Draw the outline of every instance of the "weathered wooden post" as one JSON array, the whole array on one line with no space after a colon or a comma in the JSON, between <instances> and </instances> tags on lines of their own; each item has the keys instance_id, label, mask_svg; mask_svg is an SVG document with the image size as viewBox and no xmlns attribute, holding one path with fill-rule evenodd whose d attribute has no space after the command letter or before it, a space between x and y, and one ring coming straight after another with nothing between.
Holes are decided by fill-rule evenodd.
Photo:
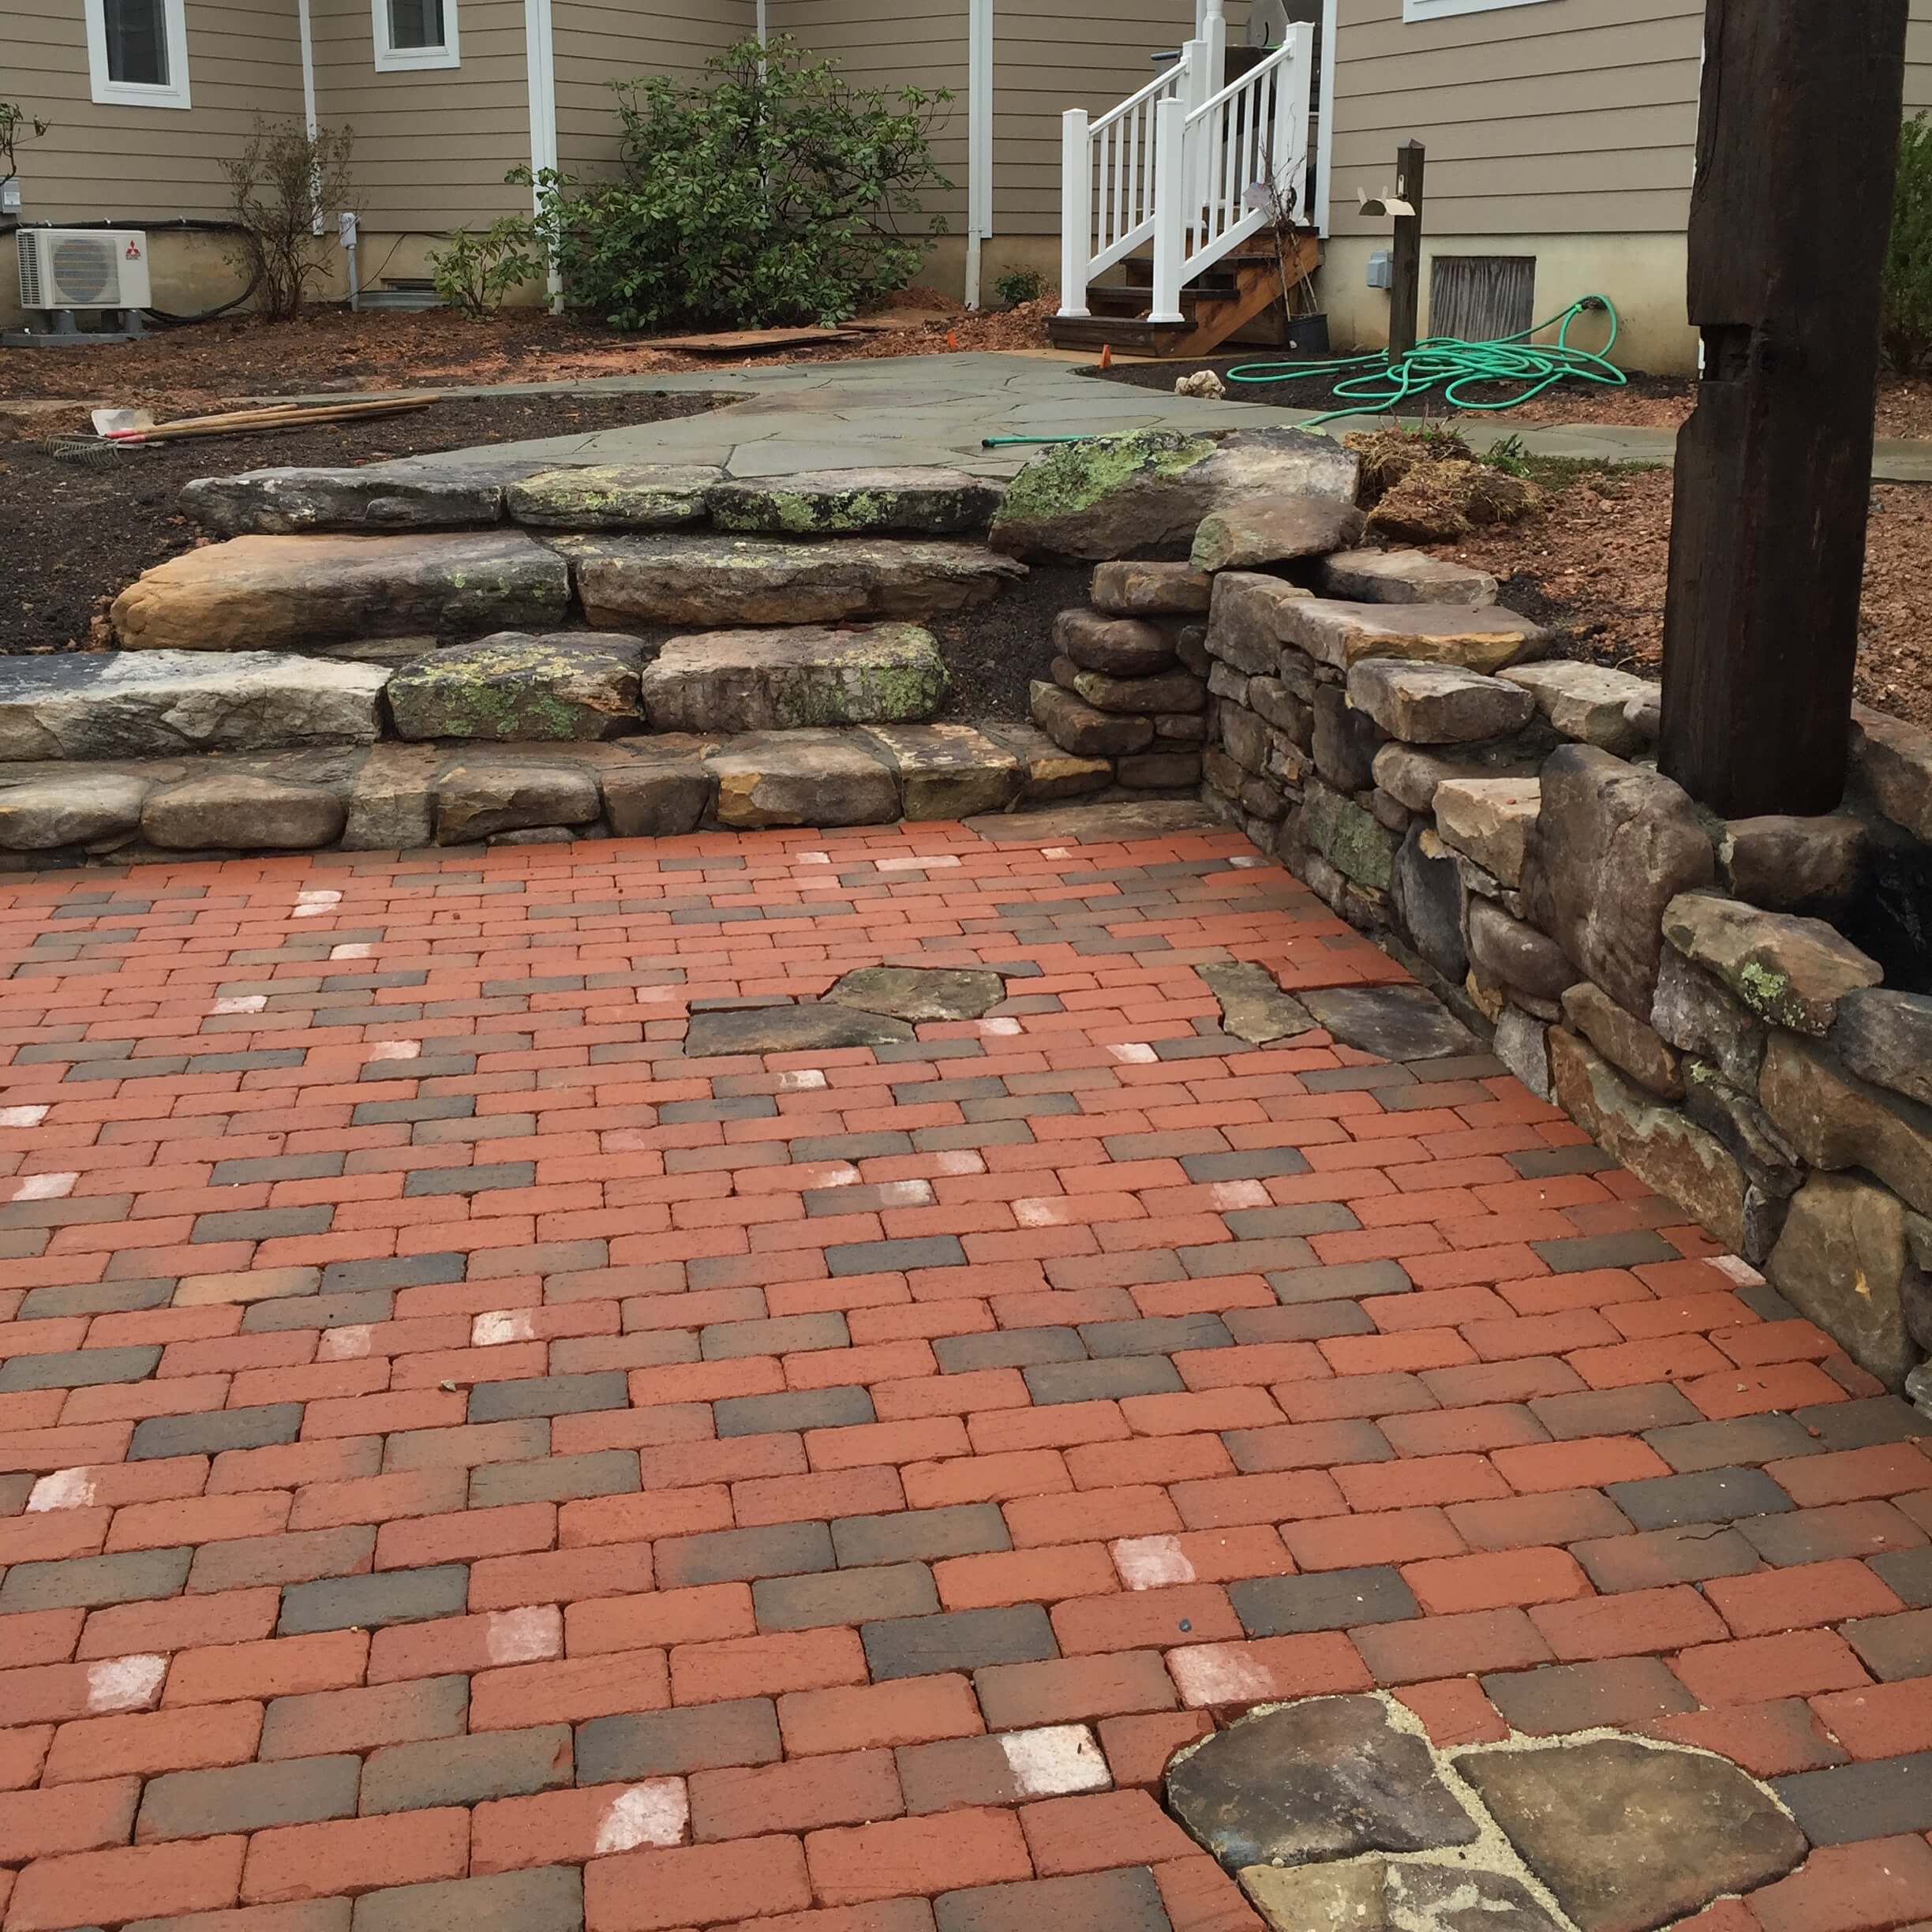
<instances>
[{"instance_id":1,"label":"weathered wooden post","mask_svg":"<svg viewBox=\"0 0 1932 1932\"><path fill-rule=\"evenodd\" d=\"M1707 0L1705 66L1689 241L1689 316L1703 333L1704 368L1695 410L1679 440L1663 668L1661 769L1725 818L1833 811L1843 795L1869 500L1881 265L1889 238L1901 118L1907 0Z\"/></svg>"},{"instance_id":2,"label":"weathered wooden post","mask_svg":"<svg viewBox=\"0 0 1932 1932\"><path fill-rule=\"evenodd\" d=\"M1412 139L1398 149L1395 197L1410 208L1411 214L1395 215L1391 270L1391 281L1389 354L1391 361L1398 360L1415 348L1419 329L1422 223L1426 148Z\"/></svg>"}]
</instances>

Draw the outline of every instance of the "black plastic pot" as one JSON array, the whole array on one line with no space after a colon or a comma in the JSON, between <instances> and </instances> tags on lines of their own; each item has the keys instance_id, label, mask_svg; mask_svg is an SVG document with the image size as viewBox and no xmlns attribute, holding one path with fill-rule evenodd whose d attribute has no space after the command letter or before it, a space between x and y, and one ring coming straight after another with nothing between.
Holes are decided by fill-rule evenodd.
<instances>
[{"instance_id":1,"label":"black plastic pot","mask_svg":"<svg viewBox=\"0 0 1932 1932\"><path fill-rule=\"evenodd\" d=\"M1286 346L1294 353L1325 356L1330 350L1328 320L1324 313L1289 319L1285 327Z\"/></svg>"}]
</instances>

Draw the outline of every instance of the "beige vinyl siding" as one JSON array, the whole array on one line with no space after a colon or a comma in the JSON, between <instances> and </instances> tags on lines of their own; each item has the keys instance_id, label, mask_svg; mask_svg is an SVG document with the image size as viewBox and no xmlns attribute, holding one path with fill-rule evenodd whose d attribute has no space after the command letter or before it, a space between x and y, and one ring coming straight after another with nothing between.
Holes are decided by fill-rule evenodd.
<instances>
[{"instance_id":1,"label":"beige vinyl siding","mask_svg":"<svg viewBox=\"0 0 1932 1932\"><path fill-rule=\"evenodd\" d=\"M1908 114L1932 110L1932 0L1910 0L1904 97Z\"/></svg>"},{"instance_id":2,"label":"beige vinyl siding","mask_svg":"<svg viewBox=\"0 0 1932 1932\"><path fill-rule=\"evenodd\" d=\"M755 32L754 0L553 0L559 152L563 171L583 178L605 170L616 158L618 123L611 82L655 74L695 80L710 57Z\"/></svg>"},{"instance_id":3,"label":"beige vinyl siding","mask_svg":"<svg viewBox=\"0 0 1932 1932\"><path fill-rule=\"evenodd\" d=\"M311 0L319 119L328 126L351 125L356 136L354 170L359 189L362 225L369 234L436 233L492 219L497 214L528 207L528 192L505 185L506 171L530 159L523 0L457 0L461 65L451 68L380 73L376 69L371 0ZM365 249L364 273L373 282L381 267Z\"/></svg>"},{"instance_id":4,"label":"beige vinyl siding","mask_svg":"<svg viewBox=\"0 0 1932 1932\"><path fill-rule=\"evenodd\" d=\"M1335 109L1334 227L1338 235L1376 232L1352 214L1356 185L1380 186L1391 176L1395 147L1412 137L1428 148L1427 229L1432 237L1682 232L1687 224L1694 159L1703 15L1702 0L1550 0L1424 22L1404 22L1401 0L1339 0Z\"/></svg>"},{"instance_id":5,"label":"beige vinyl siding","mask_svg":"<svg viewBox=\"0 0 1932 1932\"><path fill-rule=\"evenodd\" d=\"M1193 0L1116 0L1103 9L1084 0L1047 0L1025 7L1005 0L995 9L994 233L1007 235L1057 235L1059 230L1061 118L1068 109L1081 107L1095 115L1106 112L1155 77L1152 54L1179 47L1194 30ZM1230 0L1228 10L1230 41L1238 43L1245 36L1245 0Z\"/></svg>"},{"instance_id":6,"label":"beige vinyl siding","mask_svg":"<svg viewBox=\"0 0 1932 1932\"><path fill-rule=\"evenodd\" d=\"M951 90L956 99L936 111L933 144L937 165L953 187L927 193L923 203L927 214L944 216L951 229L963 231L966 219L968 133L968 0L768 0L770 30L790 35L811 53L835 59L844 77L856 87L895 91L911 85L928 91Z\"/></svg>"},{"instance_id":7,"label":"beige vinyl siding","mask_svg":"<svg viewBox=\"0 0 1932 1932\"><path fill-rule=\"evenodd\" d=\"M243 146L257 110L271 118L301 116L303 104L295 0L188 0L186 21L192 107L186 110L95 103L91 98L83 0L6 0L0 6L0 95L51 124L47 136L23 143L19 158L25 219L54 222L118 219L140 227L180 217L219 218L227 212L227 192L220 164Z\"/></svg>"}]
</instances>

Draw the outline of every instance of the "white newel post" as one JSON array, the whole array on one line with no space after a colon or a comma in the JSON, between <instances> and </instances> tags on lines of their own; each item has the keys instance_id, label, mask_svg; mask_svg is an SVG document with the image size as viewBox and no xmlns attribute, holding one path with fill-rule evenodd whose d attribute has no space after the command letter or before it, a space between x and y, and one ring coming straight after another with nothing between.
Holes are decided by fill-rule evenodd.
<instances>
[{"instance_id":1,"label":"white newel post","mask_svg":"<svg viewBox=\"0 0 1932 1932\"><path fill-rule=\"evenodd\" d=\"M1060 316L1071 319L1088 316L1087 298L1093 227L1091 168L1089 152L1088 116L1085 109L1071 109L1064 113L1062 125L1062 234Z\"/></svg>"},{"instance_id":2,"label":"white newel post","mask_svg":"<svg viewBox=\"0 0 1932 1932\"><path fill-rule=\"evenodd\" d=\"M1185 99L1169 98L1157 103L1155 114L1155 170L1154 286L1150 319L1155 323L1182 321L1179 298L1188 205L1192 194L1185 140L1188 107Z\"/></svg>"},{"instance_id":3,"label":"white newel post","mask_svg":"<svg viewBox=\"0 0 1932 1932\"><path fill-rule=\"evenodd\" d=\"M1197 37L1207 42L1206 89L1202 99L1211 98L1226 85L1226 55L1227 33L1223 0L1202 0L1203 15L1197 28Z\"/></svg>"},{"instance_id":4,"label":"white newel post","mask_svg":"<svg viewBox=\"0 0 1932 1932\"><path fill-rule=\"evenodd\" d=\"M1200 225L1208 191L1210 161L1200 128L1189 129L1184 119L1180 139L1187 146L1185 178L1187 193L1174 219L1180 231L1182 256L1190 251L1189 234ZM1211 43L1204 38L1188 42L1184 50L1184 74L1179 96L1190 117L1219 90L1211 68Z\"/></svg>"}]
</instances>

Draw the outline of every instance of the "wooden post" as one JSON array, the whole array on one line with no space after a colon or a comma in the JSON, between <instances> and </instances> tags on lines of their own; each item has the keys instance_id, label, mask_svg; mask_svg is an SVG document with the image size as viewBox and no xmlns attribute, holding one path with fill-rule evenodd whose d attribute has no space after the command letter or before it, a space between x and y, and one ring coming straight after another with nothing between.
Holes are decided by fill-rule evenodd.
<instances>
[{"instance_id":1,"label":"wooden post","mask_svg":"<svg viewBox=\"0 0 1932 1932\"><path fill-rule=\"evenodd\" d=\"M1881 264L1888 242L1901 118L1907 0L1707 0L1705 70L1690 229L1689 316L1702 332L1704 365L1695 410L1678 440L1668 596L1664 620L1661 769L1722 817L1831 813L1843 798L1868 512Z\"/></svg>"},{"instance_id":2,"label":"wooden post","mask_svg":"<svg viewBox=\"0 0 1932 1932\"><path fill-rule=\"evenodd\" d=\"M1411 140L1398 149L1395 196L1413 208L1413 215L1394 217L1389 353L1391 361L1400 359L1415 347L1418 335L1425 150L1423 144Z\"/></svg>"}]
</instances>

